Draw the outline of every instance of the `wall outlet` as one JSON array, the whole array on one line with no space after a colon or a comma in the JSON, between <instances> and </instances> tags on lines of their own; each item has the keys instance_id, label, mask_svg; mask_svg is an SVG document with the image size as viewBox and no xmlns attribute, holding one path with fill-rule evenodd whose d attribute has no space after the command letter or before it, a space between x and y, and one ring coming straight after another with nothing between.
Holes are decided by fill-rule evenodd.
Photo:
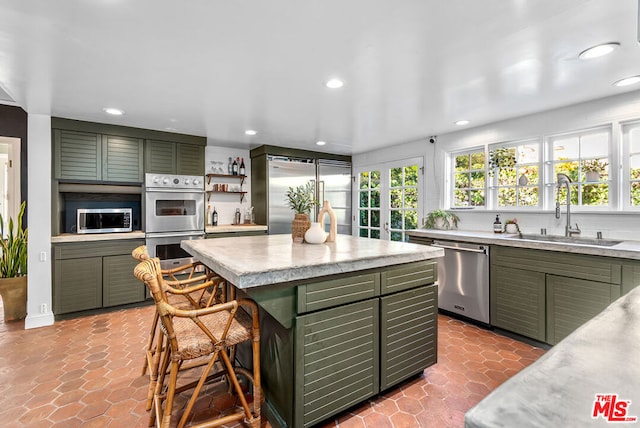
<instances>
[{"instance_id":1,"label":"wall outlet","mask_svg":"<svg viewBox=\"0 0 640 428\"><path fill-rule=\"evenodd\" d=\"M39 258L41 262L45 262L47 259L47 253L45 251L41 251L43 252L40 252Z\"/></svg>"},{"instance_id":2,"label":"wall outlet","mask_svg":"<svg viewBox=\"0 0 640 428\"><path fill-rule=\"evenodd\" d=\"M46 303L42 303L40 306L40 313L43 314L47 312L47 305Z\"/></svg>"}]
</instances>

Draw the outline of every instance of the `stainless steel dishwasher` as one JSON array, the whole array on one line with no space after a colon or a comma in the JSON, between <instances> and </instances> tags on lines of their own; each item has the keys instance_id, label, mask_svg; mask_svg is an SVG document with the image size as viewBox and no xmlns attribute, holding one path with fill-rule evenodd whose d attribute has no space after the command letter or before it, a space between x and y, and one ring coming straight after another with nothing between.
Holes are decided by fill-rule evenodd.
<instances>
[{"instance_id":1,"label":"stainless steel dishwasher","mask_svg":"<svg viewBox=\"0 0 640 428\"><path fill-rule=\"evenodd\" d=\"M445 252L444 258L438 259L438 308L490 325L489 302L489 247L485 245L450 241L434 240L432 245L443 248Z\"/></svg>"}]
</instances>

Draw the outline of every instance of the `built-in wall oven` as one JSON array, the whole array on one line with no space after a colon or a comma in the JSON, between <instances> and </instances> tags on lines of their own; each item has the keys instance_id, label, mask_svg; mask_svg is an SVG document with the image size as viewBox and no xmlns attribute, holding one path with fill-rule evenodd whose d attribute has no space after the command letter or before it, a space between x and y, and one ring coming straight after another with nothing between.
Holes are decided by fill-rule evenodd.
<instances>
[{"instance_id":1,"label":"built-in wall oven","mask_svg":"<svg viewBox=\"0 0 640 428\"><path fill-rule=\"evenodd\" d=\"M204 177L200 176L145 174L145 225L146 245L150 256L160 258L162 268L167 269L192 261L192 257L180 247L181 240L204 239Z\"/></svg>"}]
</instances>

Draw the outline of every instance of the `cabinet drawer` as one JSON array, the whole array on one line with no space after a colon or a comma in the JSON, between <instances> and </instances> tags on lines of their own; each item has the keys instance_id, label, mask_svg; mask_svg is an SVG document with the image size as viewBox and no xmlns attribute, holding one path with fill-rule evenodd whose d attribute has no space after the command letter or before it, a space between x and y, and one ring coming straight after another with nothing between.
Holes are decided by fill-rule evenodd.
<instances>
[{"instance_id":1,"label":"cabinet drawer","mask_svg":"<svg viewBox=\"0 0 640 428\"><path fill-rule=\"evenodd\" d=\"M402 265L395 268L388 269L381 273L381 294L383 295L433 283L437 280L437 261L422 261Z\"/></svg>"},{"instance_id":2,"label":"cabinet drawer","mask_svg":"<svg viewBox=\"0 0 640 428\"><path fill-rule=\"evenodd\" d=\"M298 286L297 307L297 311L299 314L350 303L374 297L380 294L380 276L377 272L368 274L356 275L342 278L325 281L306 284Z\"/></svg>"},{"instance_id":3,"label":"cabinet drawer","mask_svg":"<svg viewBox=\"0 0 640 428\"><path fill-rule=\"evenodd\" d=\"M53 249L54 253L54 258L58 260L92 257L118 255L129 255L133 249L145 243L144 239L132 239L128 240L99 241L80 243L55 244Z\"/></svg>"},{"instance_id":4,"label":"cabinet drawer","mask_svg":"<svg viewBox=\"0 0 640 428\"><path fill-rule=\"evenodd\" d=\"M603 257L539 250L502 247L497 246L492 248L492 264L514 268L588 280L616 284L621 284L621 262Z\"/></svg>"}]
</instances>

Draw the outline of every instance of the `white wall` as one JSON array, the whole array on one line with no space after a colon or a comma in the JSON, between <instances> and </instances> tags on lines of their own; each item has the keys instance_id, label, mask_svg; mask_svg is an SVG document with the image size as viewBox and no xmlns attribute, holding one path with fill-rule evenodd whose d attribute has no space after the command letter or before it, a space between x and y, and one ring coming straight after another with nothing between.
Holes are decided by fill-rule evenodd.
<instances>
[{"instance_id":1,"label":"white wall","mask_svg":"<svg viewBox=\"0 0 640 428\"><path fill-rule=\"evenodd\" d=\"M446 134L438 136L435 145L428 143L428 135L421 140L402 144L371 152L352 156L354 168L367 165L421 155L425 156L425 208L421 216L435 208L449 208L444 206L446 152L489 144L519 140L535 137L542 138L554 134L605 125L610 125L614 131L614 138L618 138L620 123L629 120L640 119L640 90L619 95L583 103ZM564 207L561 219L556 220L553 211L545 211L534 213L527 211L507 211L472 210L457 211L462 220L459 226L461 229L490 231L497 212L501 212L501 219L517 217L522 231L526 233L538 232L544 226L550 234L563 234L565 218ZM595 236L597 231L602 231L605 238L619 238L640 240L639 212L589 213L572 213L572 223L578 222L584 236Z\"/></svg>"},{"instance_id":2,"label":"white wall","mask_svg":"<svg viewBox=\"0 0 640 428\"><path fill-rule=\"evenodd\" d=\"M27 317L25 321L25 328L29 329L53 324L52 300L51 230L51 150L42 148L51 148L51 117L46 115L28 114L28 192L27 211L29 232L28 253L28 284Z\"/></svg>"},{"instance_id":3,"label":"white wall","mask_svg":"<svg viewBox=\"0 0 640 428\"><path fill-rule=\"evenodd\" d=\"M240 157L244 159L247 178L242 186L242 191L247 192L241 204L239 195L211 194L209 202L206 204L211 205L211 210L215 207L218 213L218 225L232 224L234 219L234 215L236 208L240 208L242 214L241 221L244 221L245 215L245 210L251 207L251 179L250 175L251 167L251 163L249 150L244 150L236 148L231 148L215 146L209 141L205 149L205 173L213 173L215 168L223 168L226 175L229 156L233 159ZM218 183L228 184L231 186L237 186L241 183L239 179L225 178L217 179ZM207 190L211 190L214 183L214 179L206 187ZM216 164L212 162L222 162L222 164Z\"/></svg>"}]
</instances>

